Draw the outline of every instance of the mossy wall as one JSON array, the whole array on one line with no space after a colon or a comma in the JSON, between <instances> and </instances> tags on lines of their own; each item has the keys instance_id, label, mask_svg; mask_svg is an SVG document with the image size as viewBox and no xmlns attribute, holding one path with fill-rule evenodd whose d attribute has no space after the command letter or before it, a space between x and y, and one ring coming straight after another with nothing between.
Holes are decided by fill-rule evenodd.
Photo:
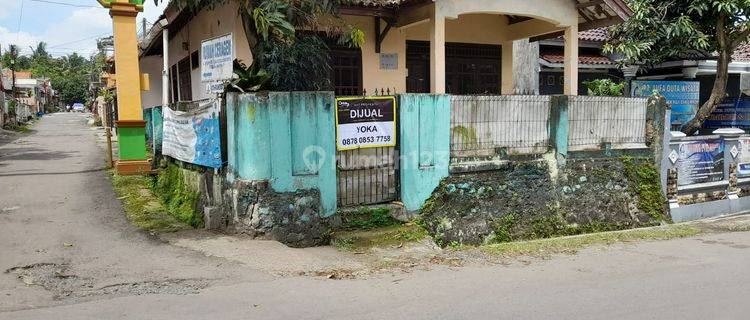
<instances>
[{"instance_id":1,"label":"mossy wall","mask_svg":"<svg viewBox=\"0 0 750 320\"><path fill-rule=\"evenodd\" d=\"M421 210L421 219L436 240L444 244L457 242L471 244L525 240L656 225L669 219L666 215L665 199L660 192L659 175L651 159L615 158L599 159L572 159L552 177L546 161L513 162L498 170L457 175L446 178Z\"/></svg>"},{"instance_id":2,"label":"mossy wall","mask_svg":"<svg viewBox=\"0 0 750 320\"><path fill-rule=\"evenodd\" d=\"M199 204L200 196L199 189L199 177L200 173L181 168L179 165L173 162L167 162L165 166L159 171L154 184L154 191L167 208L170 213L174 215L177 219L196 228L203 226L203 218L202 211Z\"/></svg>"}]
</instances>

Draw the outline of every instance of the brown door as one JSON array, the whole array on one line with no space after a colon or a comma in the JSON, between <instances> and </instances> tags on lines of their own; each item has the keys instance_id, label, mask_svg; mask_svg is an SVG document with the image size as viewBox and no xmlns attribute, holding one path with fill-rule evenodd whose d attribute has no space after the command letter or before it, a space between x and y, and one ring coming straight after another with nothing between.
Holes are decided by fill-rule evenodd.
<instances>
[{"instance_id":1,"label":"brown door","mask_svg":"<svg viewBox=\"0 0 750 320\"><path fill-rule=\"evenodd\" d=\"M407 84L406 89L408 93L430 93L430 66L429 43L421 41L407 41L407 55L406 59L407 75Z\"/></svg>"},{"instance_id":2,"label":"brown door","mask_svg":"<svg viewBox=\"0 0 750 320\"><path fill-rule=\"evenodd\" d=\"M446 48L446 92L453 94L499 94L501 83L501 57L502 53L501 46L455 43L447 43ZM425 93L430 91L430 67L429 42L419 41L407 41L407 92L414 93Z\"/></svg>"}]
</instances>

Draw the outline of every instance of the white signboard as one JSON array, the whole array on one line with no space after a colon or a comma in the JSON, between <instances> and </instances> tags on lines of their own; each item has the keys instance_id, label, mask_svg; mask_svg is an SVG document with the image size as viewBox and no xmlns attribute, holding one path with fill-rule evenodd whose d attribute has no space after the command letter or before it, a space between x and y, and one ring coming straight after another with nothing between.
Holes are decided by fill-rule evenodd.
<instances>
[{"instance_id":1,"label":"white signboard","mask_svg":"<svg viewBox=\"0 0 750 320\"><path fill-rule=\"evenodd\" d=\"M201 83L215 83L230 80L233 76L234 47L232 33L227 35L203 41L201 47Z\"/></svg>"},{"instance_id":2,"label":"white signboard","mask_svg":"<svg viewBox=\"0 0 750 320\"><path fill-rule=\"evenodd\" d=\"M364 148L388 147L396 145L396 106L395 97L389 96L387 97L343 98L336 99L337 145L337 150L350 150Z\"/></svg>"}]
</instances>

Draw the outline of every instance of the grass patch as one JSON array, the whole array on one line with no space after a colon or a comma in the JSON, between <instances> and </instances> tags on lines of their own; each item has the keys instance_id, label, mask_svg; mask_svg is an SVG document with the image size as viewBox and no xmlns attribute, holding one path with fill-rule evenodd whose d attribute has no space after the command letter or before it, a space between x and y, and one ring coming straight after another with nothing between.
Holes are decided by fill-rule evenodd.
<instances>
[{"instance_id":1,"label":"grass patch","mask_svg":"<svg viewBox=\"0 0 750 320\"><path fill-rule=\"evenodd\" d=\"M544 256L557 253L572 253L589 246L596 245L608 245L616 243L643 240L667 240L694 236L702 233L701 229L694 226L682 224L630 230L589 234L577 236L545 239L517 242L511 242L487 245L480 248L481 250L489 254L499 256Z\"/></svg>"},{"instance_id":2,"label":"grass patch","mask_svg":"<svg viewBox=\"0 0 750 320\"><path fill-rule=\"evenodd\" d=\"M378 228L401 225L402 223L391 216L389 208L385 207L372 208L362 207L356 211L342 212L342 224L341 228L344 230L370 230Z\"/></svg>"},{"instance_id":3,"label":"grass patch","mask_svg":"<svg viewBox=\"0 0 750 320\"><path fill-rule=\"evenodd\" d=\"M118 196L123 202L125 212L128 219L132 224L142 229L158 233L173 232L190 228L191 227L181 222L169 213L159 200L151 191L152 178L144 176L126 176L112 175L112 179L115 190Z\"/></svg>"},{"instance_id":4,"label":"grass patch","mask_svg":"<svg viewBox=\"0 0 750 320\"><path fill-rule=\"evenodd\" d=\"M406 243L419 241L429 236L426 230L415 223L406 223L406 224L372 229L368 230L343 231L335 232L332 236L331 245L340 250L350 252L364 252L374 247L382 247L402 245Z\"/></svg>"},{"instance_id":5,"label":"grass patch","mask_svg":"<svg viewBox=\"0 0 750 320\"><path fill-rule=\"evenodd\" d=\"M10 123L11 122L7 123L3 126L3 129L16 132L23 133L28 132L31 126L31 124L22 124Z\"/></svg>"}]
</instances>

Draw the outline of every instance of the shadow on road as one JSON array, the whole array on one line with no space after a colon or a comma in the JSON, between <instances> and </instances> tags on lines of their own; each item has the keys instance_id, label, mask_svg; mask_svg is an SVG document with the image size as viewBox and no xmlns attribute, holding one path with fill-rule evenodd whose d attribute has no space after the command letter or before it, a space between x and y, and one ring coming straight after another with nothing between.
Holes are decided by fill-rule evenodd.
<instances>
[{"instance_id":1,"label":"shadow on road","mask_svg":"<svg viewBox=\"0 0 750 320\"><path fill-rule=\"evenodd\" d=\"M27 160L54 160L67 158L77 154L77 152L61 151L46 151L45 149L35 148L7 148L3 149L3 154L0 154L0 161Z\"/></svg>"},{"instance_id":2,"label":"shadow on road","mask_svg":"<svg viewBox=\"0 0 750 320\"><path fill-rule=\"evenodd\" d=\"M50 175L66 175L73 174L88 173L106 171L108 168L95 168L97 169L82 170L78 171L58 172L40 172L18 173L10 173L4 174L0 173L0 177L19 176L27 176Z\"/></svg>"}]
</instances>

